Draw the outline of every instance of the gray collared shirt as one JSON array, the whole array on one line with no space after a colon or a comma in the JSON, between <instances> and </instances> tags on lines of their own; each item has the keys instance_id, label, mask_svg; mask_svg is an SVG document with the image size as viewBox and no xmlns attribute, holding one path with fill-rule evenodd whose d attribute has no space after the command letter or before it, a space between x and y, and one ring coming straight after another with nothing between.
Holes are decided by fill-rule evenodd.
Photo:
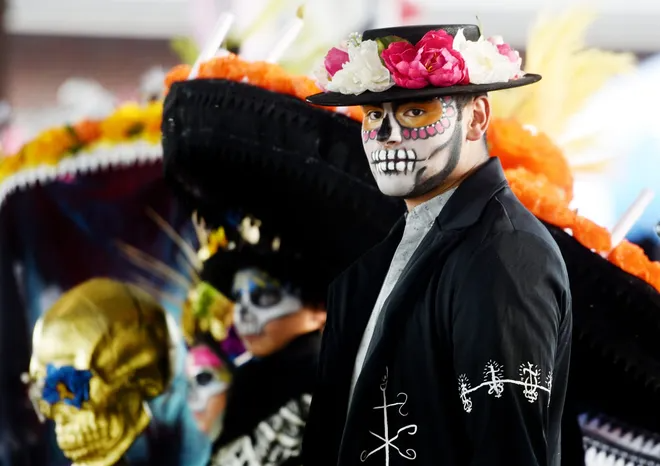
<instances>
[{"instance_id":1,"label":"gray collared shirt","mask_svg":"<svg viewBox=\"0 0 661 466\"><path fill-rule=\"evenodd\" d=\"M364 333L357 353L350 390L350 401L353 396L355 386L364 364L366 355L378 321L383 305L397 283L408 262L426 235L431 229L435 220L456 189L453 188L413 208L406 216L406 223L402 238L394 254L388 271Z\"/></svg>"}]
</instances>

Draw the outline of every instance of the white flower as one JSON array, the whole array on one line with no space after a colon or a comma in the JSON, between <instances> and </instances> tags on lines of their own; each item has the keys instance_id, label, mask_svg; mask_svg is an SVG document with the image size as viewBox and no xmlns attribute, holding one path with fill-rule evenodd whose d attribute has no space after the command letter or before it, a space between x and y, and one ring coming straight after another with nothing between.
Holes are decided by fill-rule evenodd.
<instances>
[{"instance_id":1,"label":"white flower","mask_svg":"<svg viewBox=\"0 0 661 466\"><path fill-rule=\"evenodd\" d=\"M349 61L344 64L342 70L337 71L326 87L328 91L357 95L366 91L377 92L385 91L394 85L389 71L382 63L378 53L378 46L376 42L372 40L367 40L356 44L349 42L348 47Z\"/></svg>"},{"instance_id":2,"label":"white flower","mask_svg":"<svg viewBox=\"0 0 661 466\"><path fill-rule=\"evenodd\" d=\"M509 60L507 56L500 54L496 45L482 37L477 41L467 41L461 28L454 37L453 48L461 53L467 67L469 78L471 84L485 84L501 82L506 82L523 74L520 65Z\"/></svg>"},{"instance_id":3,"label":"white flower","mask_svg":"<svg viewBox=\"0 0 661 466\"><path fill-rule=\"evenodd\" d=\"M327 91L329 82L329 76L324 64L322 60L320 65L313 70L313 76L318 87L323 91Z\"/></svg>"}]
</instances>

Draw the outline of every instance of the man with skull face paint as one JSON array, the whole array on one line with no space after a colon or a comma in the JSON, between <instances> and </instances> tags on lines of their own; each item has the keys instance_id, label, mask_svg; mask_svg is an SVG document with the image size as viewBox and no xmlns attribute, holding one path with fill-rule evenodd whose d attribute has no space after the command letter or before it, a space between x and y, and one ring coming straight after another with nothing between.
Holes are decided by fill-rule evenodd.
<instances>
[{"instance_id":1,"label":"man with skull face paint","mask_svg":"<svg viewBox=\"0 0 661 466\"><path fill-rule=\"evenodd\" d=\"M308 295L302 294L295 287L300 270L287 259L268 248L247 244L242 238L238 241L243 244L232 250L221 250L205 261L202 278L222 293L235 301L233 325L253 358L245 363L237 365L228 393L221 434L214 443L211 464L267 464L280 465L297 463L316 372L316 363L321 340L320 330L325 322L325 311L309 304Z\"/></svg>"},{"instance_id":2,"label":"man with skull face paint","mask_svg":"<svg viewBox=\"0 0 661 466\"><path fill-rule=\"evenodd\" d=\"M541 77L521 72L519 55L499 38L484 39L476 25L402 27L367 31L328 53L325 63L326 92L307 98L312 104L332 106L363 105L362 141L372 173L383 194L403 199L409 211L384 240L338 277L331 287L328 300L329 319L324 334L318 384L314 394L304 446L304 464L311 465L521 465L560 465L560 427L566 388L571 338L571 301L565 265L554 239L539 221L522 206L510 190L498 159L490 159L484 138L491 117L487 92L531 84Z\"/></svg>"}]
</instances>

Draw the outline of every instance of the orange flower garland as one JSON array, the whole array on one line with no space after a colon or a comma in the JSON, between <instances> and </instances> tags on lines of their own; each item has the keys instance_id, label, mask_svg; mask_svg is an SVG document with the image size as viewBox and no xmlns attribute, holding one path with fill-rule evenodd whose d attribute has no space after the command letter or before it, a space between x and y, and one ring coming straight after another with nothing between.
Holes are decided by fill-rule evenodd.
<instances>
[{"instance_id":1,"label":"orange flower garland","mask_svg":"<svg viewBox=\"0 0 661 466\"><path fill-rule=\"evenodd\" d=\"M562 152L545 133L534 134L526 129L516 120L493 119L487 133L487 141L491 155L499 157L504 169L523 167L534 173L543 173L552 184L563 189L568 203L572 200L573 182L571 170Z\"/></svg>"},{"instance_id":2,"label":"orange flower garland","mask_svg":"<svg viewBox=\"0 0 661 466\"><path fill-rule=\"evenodd\" d=\"M547 137L540 134L533 136L520 124L512 120L493 120L488 133L488 141L492 155L499 157L504 167L513 167L505 170L505 174L514 193L529 210L540 219L564 229L570 229L575 239L588 248L603 255L608 254L608 260L629 273L640 278L660 290L659 275L659 262L651 262L641 248L624 240L611 251L612 247L610 233L604 228L573 211L569 208L572 178L562 154ZM540 159L545 154L549 154L554 163L548 163ZM530 156L526 158L524 149L526 145ZM498 132L502 129L506 129L503 134Z\"/></svg>"},{"instance_id":3,"label":"orange flower garland","mask_svg":"<svg viewBox=\"0 0 661 466\"><path fill-rule=\"evenodd\" d=\"M222 57L217 57L201 64L198 73L198 79L222 79L240 82L245 81L250 84L274 92L289 95L305 100L308 96L322 92L312 79L305 76L290 76L280 65L263 62L250 62L243 60L233 53ZM166 92L171 87L173 83L187 80L191 70L189 65L178 65L170 70L165 79ZM350 107L343 111L349 118L362 122L363 114L359 107ZM329 111L338 111L333 107L320 107Z\"/></svg>"}]
</instances>

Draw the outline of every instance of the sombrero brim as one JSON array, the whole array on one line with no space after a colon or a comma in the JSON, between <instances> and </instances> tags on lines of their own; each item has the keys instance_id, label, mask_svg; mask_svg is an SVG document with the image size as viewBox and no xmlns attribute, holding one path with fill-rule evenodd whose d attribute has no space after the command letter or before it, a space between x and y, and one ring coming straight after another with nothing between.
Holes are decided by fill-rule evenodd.
<instances>
[{"instance_id":1,"label":"sombrero brim","mask_svg":"<svg viewBox=\"0 0 661 466\"><path fill-rule=\"evenodd\" d=\"M210 226L227 226L227 212L236 211L254 216L262 222L262 232L268 237L278 235L281 240L281 252L305 258L306 262L317 265L308 273L325 286L363 253L382 239L405 209L403 202L384 197L376 186L363 150L359 123L337 113L314 107L299 99L242 83L222 80L193 80L174 84L165 102L163 120L163 141L165 176L176 193L190 208L197 210Z\"/></svg>"},{"instance_id":2,"label":"sombrero brim","mask_svg":"<svg viewBox=\"0 0 661 466\"><path fill-rule=\"evenodd\" d=\"M660 298L658 292L646 282L626 272L585 247L560 228L547 224L549 230L560 248L567 268L571 289L574 330L573 335L570 381L576 399L582 411L605 414L631 424L654 432L658 432L660 403L659 352L660 338L658 330L661 323L659 312Z\"/></svg>"},{"instance_id":3,"label":"sombrero brim","mask_svg":"<svg viewBox=\"0 0 661 466\"><path fill-rule=\"evenodd\" d=\"M396 86L382 92L373 92L367 91L358 95L329 92L319 93L308 97L307 101L314 105L327 106L338 106L342 107L401 101L422 100L437 97L465 94L478 94L501 90L510 89L536 83L542 79L541 75L528 73L518 79L503 82L487 84L477 84L459 85L447 87L429 87L421 89L407 89Z\"/></svg>"}]
</instances>

